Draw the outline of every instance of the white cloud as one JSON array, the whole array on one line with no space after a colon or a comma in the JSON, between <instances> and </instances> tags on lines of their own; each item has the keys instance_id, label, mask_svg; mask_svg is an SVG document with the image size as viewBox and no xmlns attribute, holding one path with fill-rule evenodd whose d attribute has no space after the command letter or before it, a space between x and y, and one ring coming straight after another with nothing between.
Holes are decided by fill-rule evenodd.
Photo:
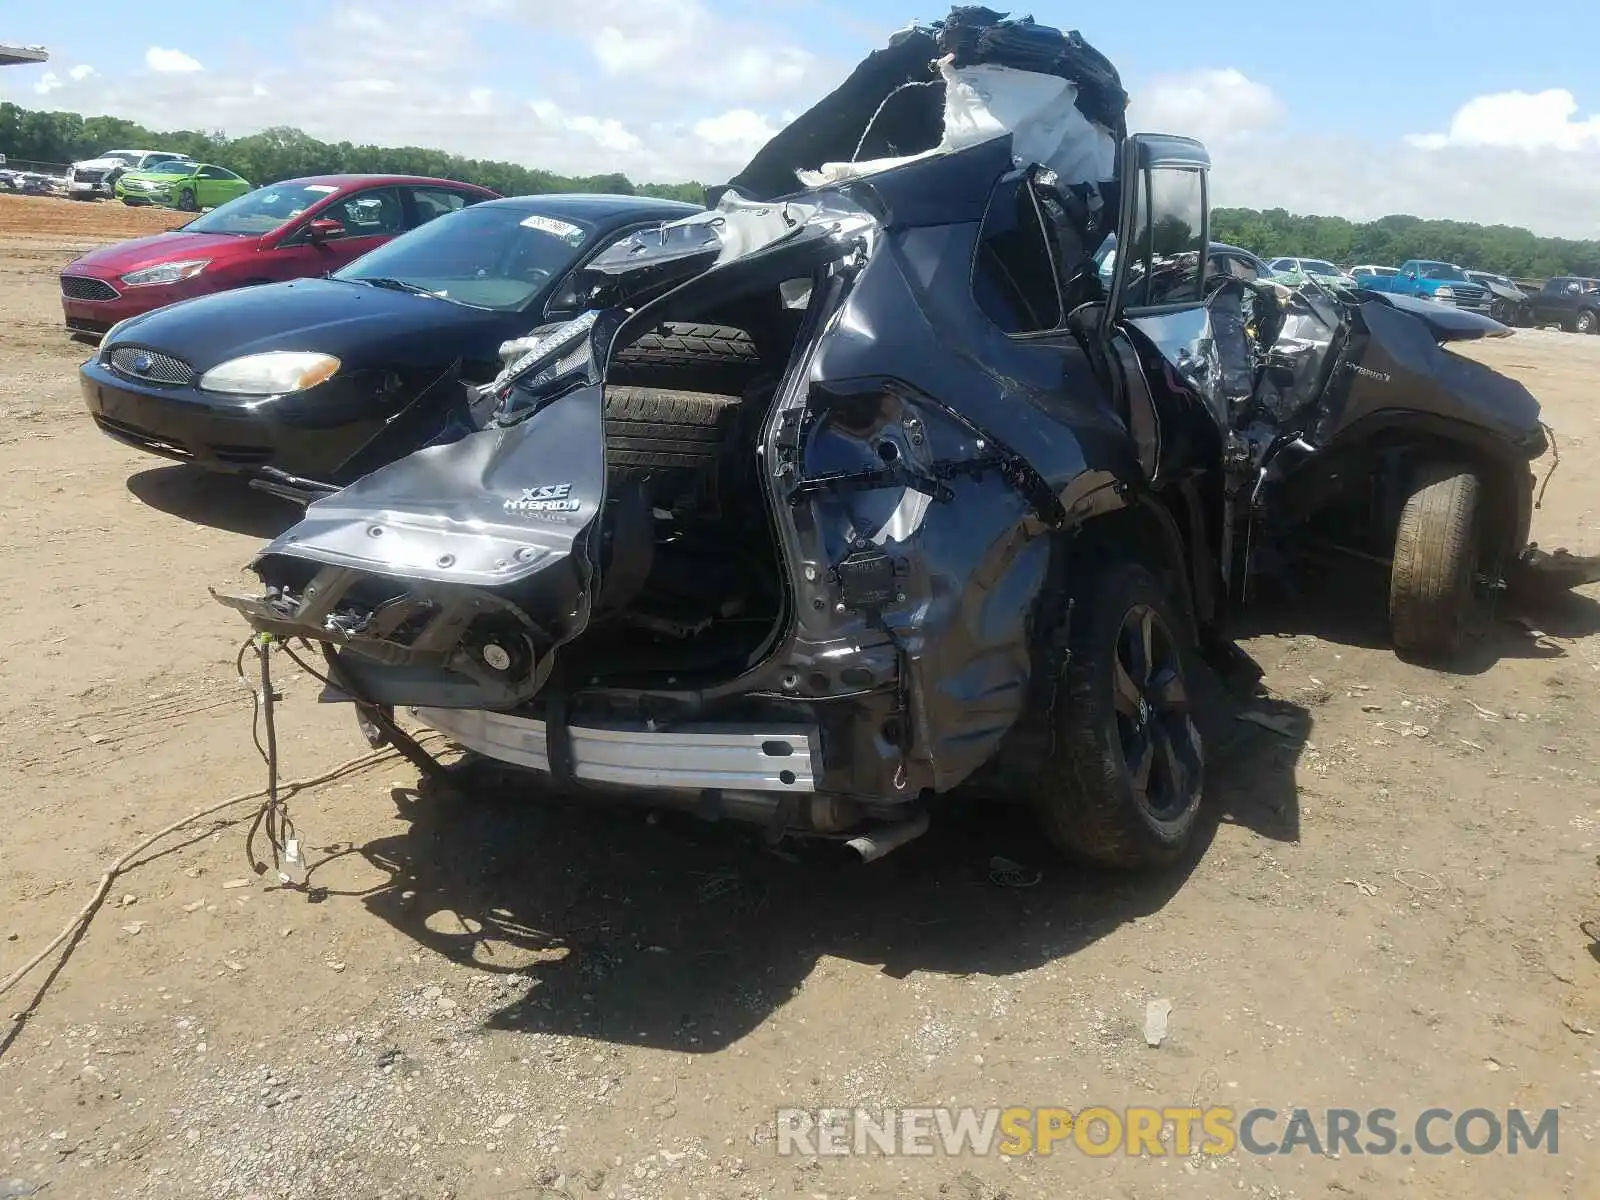
<instances>
[{"instance_id":1,"label":"white cloud","mask_svg":"<svg viewBox=\"0 0 1600 1200\"><path fill-rule=\"evenodd\" d=\"M779 130L757 113L749 109L734 109L715 116L702 119L694 123L692 131L696 137L715 146L737 147L751 155L775 135Z\"/></svg>"},{"instance_id":2,"label":"white cloud","mask_svg":"<svg viewBox=\"0 0 1600 1200\"><path fill-rule=\"evenodd\" d=\"M144 60L147 67L154 72L169 74L184 74L202 71L202 65L194 58L180 50L151 46L145 52Z\"/></svg>"},{"instance_id":3,"label":"white cloud","mask_svg":"<svg viewBox=\"0 0 1600 1200\"><path fill-rule=\"evenodd\" d=\"M192 128L198 112L214 112L219 126L234 137L281 125L295 126L322 140L437 147L472 157L502 159L565 174L625 173L637 181L723 181L736 172L782 120L774 110L799 110L837 83L849 64L827 64L788 40L788 31L747 21L724 21L700 0L599 0L572 10L524 0L350 0L319 13L316 25L291 33L291 53L276 60L233 61L227 71L173 71L184 52L152 46L145 59L153 74L103 71L52 83L51 105L87 113L113 113L158 129ZM526 45L531 37L547 48L549 61L534 85L516 59L491 74L495 43ZM25 81L0 72L0 97ZM706 120L712 137L695 131Z\"/></svg>"},{"instance_id":4,"label":"white cloud","mask_svg":"<svg viewBox=\"0 0 1600 1200\"><path fill-rule=\"evenodd\" d=\"M33 86L34 93L43 96L60 89L64 86L62 79L55 72L47 71L40 76Z\"/></svg>"},{"instance_id":5,"label":"white cloud","mask_svg":"<svg viewBox=\"0 0 1600 1200\"><path fill-rule=\"evenodd\" d=\"M81 82L94 73L94 67L87 64L80 64L74 66L69 70L68 74L71 79L76 82Z\"/></svg>"},{"instance_id":6,"label":"white cloud","mask_svg":"<svg viewBox=\"0 0 1600 1200\"><path fill-rule=\"evenodd\" d=\"M1210 144L1272 128L1284 118L1284 106L1268 86L1251 80L1235 68L1200 70L1158 77L1132 95L1128 122L1131 131L1160 132L1196 137Z\"/></svg>"},{"instance_id":7,"label":"white cloud","mask_svg":"<svg viewBox=\"0 0 1600 1200\"><path fill-rule=\"evenodd\" d=\"M528 107L542 127L551 134L571 133L591 142L597 147L612 154L627 154L640 148L642 139L629 131L618 120L568 112L548 99L529 102Z\"/></svg>"},{"instance_id":8,"label":"white cloud","mask_svg":"<svg viewBox=\"0 0 1600 1200\"><path fill-rule=\"evenodd\" d=\"M585 42L602 73L639 93L712 97L751 104L795 97L812 98L837 83L852 63L829 63L794 40L795 21L762 24L714 10L703 0L596 0L569 8L549 5L548 0L476 0L500 18L538 26Z\"/></svg>"},{"instance_id":9,"label":"white cloud","mask_svg":"<svg viewBox=\"0 0 1600 1200\"><path fill-rule=\"evenodd\" d=\"M1523 226L1545 234L1600 239L1600 117L1574 121L1577 103L1566 90L1478 97L1459 108L1447 132L1385 141L1287 130L1285 105L1270 89L1232 68L1154 78L1133 89L1130 129L1198 136L1207 143L1213 157L1212 190L1214 203L1371 219L1394 213Z\"/></svg>"},{"instance_id":10,"label":"white cloud","mask_svg":"<svg viewBox=\"0 0 1600 1200\"><path fill-rule=\"evenodd\" d=\"M1600 148L1600 112L1574 121L1579 105L1572 92L1565 89L1550 89L1536 93L1516 91L1475 96L1456 111L1446 132L1409 136L1408 143L1426 149L1440 149L1453 146L1515 148L1527 150L1554 149L1568 151Z\"/></svg>"}]
</instances>

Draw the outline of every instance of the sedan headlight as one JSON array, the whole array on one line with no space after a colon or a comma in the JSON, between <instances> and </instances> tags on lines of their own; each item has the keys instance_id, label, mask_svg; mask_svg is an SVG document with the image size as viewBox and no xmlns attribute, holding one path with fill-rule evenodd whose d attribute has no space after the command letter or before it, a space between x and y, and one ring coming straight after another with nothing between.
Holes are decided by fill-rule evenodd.
<instances>
[{"instance_id":1,"label":"sedan headlight","mask_svg":"<svg viewBox=\"0 0 1600 1200\"><path fill-rule=\"evenodd\" d=\"M202 259L167 263L134 271L120 277L121 282L129 286L142 286L170 284L191 278L198 274L208 266L210 261Z\"/></svg>"},{"instance_id":2,"label":"sedan headlight","mask_svg":"<svg viewBox=\"0 0 1600 1200\"><path fill-rule=\"evenodd\" d=\"M205 372L198 383L201 390L235 395L268 396L302 391L320 384L333 376L341 366L339 358L316 352L274 351L232 359Z\"/></svg>"}]
</instances>

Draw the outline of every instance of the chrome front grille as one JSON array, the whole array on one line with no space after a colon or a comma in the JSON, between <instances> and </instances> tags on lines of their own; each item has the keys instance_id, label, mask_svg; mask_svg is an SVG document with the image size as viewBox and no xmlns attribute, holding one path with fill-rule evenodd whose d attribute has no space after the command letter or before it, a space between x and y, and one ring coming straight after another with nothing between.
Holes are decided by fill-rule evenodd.
<instances>
[{"instance_id":1,"label":"chrome front grille","mask_svg":"<svg viewBox=\"0 0 1600 1200\"><path fill-rule=\"evenodd\" d=\"M107 282L98 278L69 275L61 275L60 280L62 292L67 298L86 301L104 301L116 299L118 294L115 288Z\"/></svg>"},{"instance_id":2,"label":"chrome front grille","mask_svg":"<svg viewBox=\"0 0 1600 1200\"><path fill-rule=\"evenodd\" d=\"M119 374L131 379L167 386L185 386L193 383L196 377L194 369L182 359L156 351L137 347L124 346L113 349L109 356L109 366Z\"/></svg>"}]
</instances>

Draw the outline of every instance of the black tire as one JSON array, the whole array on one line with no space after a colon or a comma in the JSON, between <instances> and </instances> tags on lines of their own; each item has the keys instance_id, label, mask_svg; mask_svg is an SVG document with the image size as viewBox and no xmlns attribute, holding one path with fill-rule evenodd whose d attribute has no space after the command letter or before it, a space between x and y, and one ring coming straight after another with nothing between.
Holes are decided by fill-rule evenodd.
<instances>
[{"instance_id":1,"label":"black tire","mask_svg":"<svg viewBox=\"0 0 1600 1200\"><path fill-rule=\"evenodd\" d=\"M611 360L607 378L615 383L691 389L722 393L742 393L762 368L759 354L748 332L727 326L683 323L666 323L619 351Z\"/></svg>"},{"instance_id":2,"label":"black tire","mask_svg":"<svg viewBox=\"0 0 1600 1200\"><path fill-rule=\"evenodd\" d=\"M1600 334L1600 317L1594 310L1584 309L1579 312L1576 318L1574 327L1576 332L1583 334Z\"/></svg>"},{"instance_id":3,"label":"black tire","mask_svg":"<svg viewBox=\"0 0 1600 1200\"><path fill-rule=\"evenodd\" d=\"M192 189L185 188L180 193L177 207L180 211L189 212L197 211L196 196Z\"/></svg>"},{"instance_id":4,"label":"black tire","mask_svg":"<svg viewBox=\"0 0 1600 1200\"><path fill-rule=\"evenodd\" d=\"M1083 563L1084 583L1074 591L1069 628L1046 657L1048 700L1029 720L1046 725L1043 760L1027 765L1028 797L1049 840L1068 857L1119 869L1146 869L1168 865L1185 853L1196 822L1203 794L1204 750L1190 711L1188 680L1189 649L1168 593L1150 571L1136 562Z\"/></svg>"},{"instance_id":5,"label":"black tire","mask_svg":"<svg viewBox=\"0 0 1600 1200\"><path fill-rule=\"evenodd\" d=\"M604 412L607 462L613 468L708 469L714 467L725 440L736 419L741 398L734 396L672 389L606 385Z\"/></svg>"},{"instance_id":6,"label":"black tire","mask_svg":"<svg viewBox=\"0 0 1600 1200\"><path fill-rule=\"evenodd\" d=\"M1457 464L1431 464L1419 474L1400 513L1391 567L1389 613L1392 641L1397 653L1427 658L1448 657L1459 649L1475 604L1478 549L1478 515L1481 487L1479 478L1470 468Z\"/></svg>"}]
</instances>

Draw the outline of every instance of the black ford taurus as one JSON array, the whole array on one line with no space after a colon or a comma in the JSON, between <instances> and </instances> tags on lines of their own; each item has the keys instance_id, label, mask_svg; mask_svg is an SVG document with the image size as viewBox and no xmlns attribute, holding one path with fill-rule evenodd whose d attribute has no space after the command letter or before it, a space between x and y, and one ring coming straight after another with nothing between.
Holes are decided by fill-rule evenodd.
<instances>
[{"instance_id":1,"label":"black ford taurus","mask_svg":"<svg viewBox=\"0 0 1600 1200\"><path fill-rule=\"evenodd\" d=\"M500 370L499 347L542 324L571 317L578 309L577 279L585 263L630 232L701 211L696 205L639 196L555 194L487 201L428 223L323 278L295 280L194 298L119 322L79 373L86 407L102 432L142 450L217 471L248 475L285 494L312 494L350 481L385 462L472 425L467 385L489 381Z\"/></svg>"}]
</instances>

